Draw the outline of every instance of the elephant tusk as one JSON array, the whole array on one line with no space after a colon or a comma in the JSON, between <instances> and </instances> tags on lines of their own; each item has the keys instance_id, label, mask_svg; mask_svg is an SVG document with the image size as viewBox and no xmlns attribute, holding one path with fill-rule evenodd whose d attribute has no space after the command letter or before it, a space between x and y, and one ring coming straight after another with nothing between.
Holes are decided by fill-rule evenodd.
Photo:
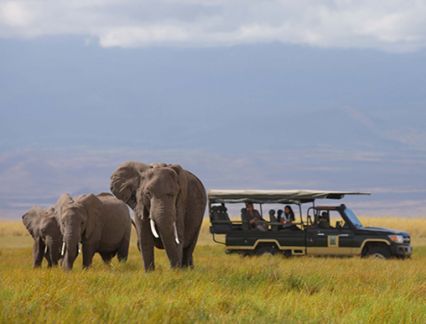
<instances>
[{"instance_id":1,"label":"elephant tusk","mask_svg":"<svg viewBox=\"0 0 426 324\"><path fill-rule=\"evenodd\" d=\"M65 252L65 242L62 243L61 252L61 256L64 256Z\"/></svg>"},{"instance_id":2,"label":"elephant tusk","mask_svg":"<svg viewBox=\"0 0 426 324\"><path fill-rule=\"evenodd\" d=\"M178 236L176 224L176 222L173 223L174 227L174 230L175 240L177 244L181 244L180 243Z\"/></svg>"},{"instance_id":3,"label":"elephant tusk","mask_svg":"<svg viewBox=\"0 0 426 324\"><path fill-rule=\"evenodd\" d=\"M155 224L153 220L151 218L150 220L150 224L152 233L155 238L159 238L159 236L155 228Z\"/></svg>"}]
</instances>

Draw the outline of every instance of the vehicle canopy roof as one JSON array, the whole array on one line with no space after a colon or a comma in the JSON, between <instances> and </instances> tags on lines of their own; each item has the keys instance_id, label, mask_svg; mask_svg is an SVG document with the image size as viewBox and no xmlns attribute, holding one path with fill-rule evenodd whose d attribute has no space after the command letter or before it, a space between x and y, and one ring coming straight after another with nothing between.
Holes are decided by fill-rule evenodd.
<instances>
[{"instance_id":1,"label":"vehicle canopy roof","mask_svg":"<svg viewBox=\"0 0 426 324\"><path fill-rule=\"evenodd\" d=\"M296 204L313 202L317 199L340 199L347 195L368 195L371 193L363 192L339 191L307 190L220 190L214 189L208 191L208 196L210 203L243 203L249 201L255 203L283 203Z\"/></svg>"}]
</instances>

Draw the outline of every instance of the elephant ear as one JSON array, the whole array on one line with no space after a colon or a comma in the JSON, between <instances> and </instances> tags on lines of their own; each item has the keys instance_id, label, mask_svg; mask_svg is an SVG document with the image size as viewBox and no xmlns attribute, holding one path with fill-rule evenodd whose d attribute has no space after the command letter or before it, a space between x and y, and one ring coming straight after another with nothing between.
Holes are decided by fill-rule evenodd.
<instances>
[{"instance_id":1,"label":"elephant ear","mask_svg":"<svg viewBox=\"0 0 426 324\"><path fill-rule=\"evenodd\" d=\"M145 215L145 205L143 199L138 199L138 201L134 209L134 214L135 218L142 220L148 218L148 215ZM143 195L143 188L140 187L137 191L136 195L138 196L136 197L142 197Z\"/></svg>"},{"instance_id":2,"label":"elephant ear","mask_svg":"<svg viewBox=\"0 0 426 324\"><path fill-rule=\"evenodd\" d=\"M129 205L133 210L136 206L136 193L138 189L141 179L141 174L145 171L151 167L143 163L135 162L125 162L116 169L111 176L110 188L112 193L119 199Z\"/></svg>"},{"instance_id":3,"label":"elephant ear","mask_svg":"<svg viewBox=\"0 0 426 324\"><path fill-rule=\"evenodd\" d=\"M25 213L22 217L22 219L23 223L32 237L35 238L37 234L37 220L39 220L44 210L43 208L37 206L33 206L32 208Z\"/></svg>"},{"instance_id":4,"label":"elephant ear","mask_svg":"<svg viewBox=\"0 0 426 324\"><path fill-rule=\"evenodd\" d=\"M81 197L78 199L77 204L82 206L80 207L84 209L82 212L82 220L85 225L84 237L87 239L94 236L95 231L97 226L99 226L103 205L101 201L93 194L89 194Z\"/></svg>"}]
</instances>

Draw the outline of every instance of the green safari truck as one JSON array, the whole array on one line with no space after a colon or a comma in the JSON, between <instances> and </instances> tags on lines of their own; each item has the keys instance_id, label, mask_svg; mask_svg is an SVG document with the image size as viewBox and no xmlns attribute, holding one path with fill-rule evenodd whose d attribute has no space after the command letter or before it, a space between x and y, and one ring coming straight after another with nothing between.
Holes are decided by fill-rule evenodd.
<instances>
[{"instance_id":1,"label":"green safari truck","mask_svg":"<svg viewBox=\"0 0 426 324\"><path fill-rule=\"evenodd\" d=\"M411 257L412 251L409 233L402 231L378 227L365 227L353 211L344 204L335 205L329 204L316 204L317 200L325 201L340 199L348 195L368 195L369 193L358 192L303 190L209 190L208 195L209 218L211 223L210 230L214 241L225 245L226 253L237 253L245 255L258 255L266 253L294 256L310 255L315 256L351 256L370 257L386 259L393 258L405 259ZM289 219L283 210L291 210L293 214ZM233 210L232 215L241 215L231 219L228 207Z\"/></svg>"}]
</instances>

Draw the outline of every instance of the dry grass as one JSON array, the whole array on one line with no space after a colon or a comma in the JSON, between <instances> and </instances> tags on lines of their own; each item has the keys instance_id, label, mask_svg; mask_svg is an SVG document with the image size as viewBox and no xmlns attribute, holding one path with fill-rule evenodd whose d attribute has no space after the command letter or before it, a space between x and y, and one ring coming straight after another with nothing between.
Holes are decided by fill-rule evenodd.
<instances>
[{"instance_id":1,"label":"dry grass","mask_svg":"<svg viewBox=\"0 0 426 324\"><path fill-rule=\"evenodd\" d=\"M129 261L124 265L114 261L111 267L105 267L97 256L92 270L86 271L80 270L81 259L77 259L77 268L71 273L65 273L60 269L31 269L31 240L18 222L0 222L0 322L7 323L38 322L72 323L125 322L162 322L166 323L213 322L250 322L269 323L273 322L344 323L426 323L426 246L422 244L426 231L426 219L364 219L366 224L398 228L410 231L417 245L412 259L404 261L393 260L385 261L360 259L318 258L303 257L287 259L279 256L268 256L245 258L235 255L225 255L222 246L212 245L205 223L195 255L196 267L193 271L173 271L169 269L164 252L156 252L157 271L147 274L142 271L140 257L133 241Z\"/></svg>"},{"instance_id":2,"label":"dry grass","mask_svg":"<svg viewBox=\"0 0 426 324\"><path fill-rule=\"evenodd\" d=\"M0 223L0 237L9 236L29 236L29 235L26 229L22 223L22 222L14 220L1 220Z\"/></svg>"}]
</instances>

